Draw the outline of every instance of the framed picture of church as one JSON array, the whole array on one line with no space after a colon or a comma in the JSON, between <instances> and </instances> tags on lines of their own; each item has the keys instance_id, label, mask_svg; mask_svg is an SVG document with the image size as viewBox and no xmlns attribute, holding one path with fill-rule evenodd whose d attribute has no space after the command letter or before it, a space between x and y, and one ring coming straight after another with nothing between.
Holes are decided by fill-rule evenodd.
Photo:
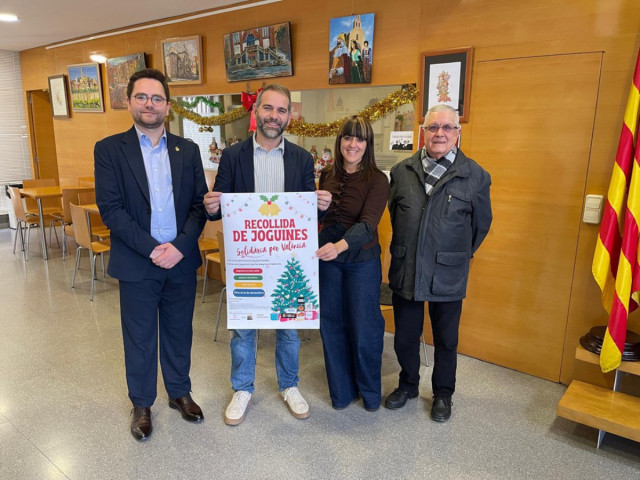
<instances>
[{"instance_id":1,"label":"framed picture of church","mask_svg":"<svg viewBox=\"0 0 640 480\"><path fill-rule=\"evenodd\" d=\"M371 83L373 59L373 51L374 23L375 13L334 18L330 20L329 63L329 84L358 84Z\"/></svg>"},{"instance_id":2,"label":"framed picture of church","mask_svg":"<svg viewBox=\"0 0 640 480\"><path fill-rule=\"evenodd\" d=\"M97 63L88 63L84 64L68 65L68 76L71 105L73 112L104 112L104 107L101 78L100 65Z\"/></svg>"},{"instance_id":3,"label":"framed picture of church","mask_svg":"<svg viewBox=\"0 0 640 480\"><path fill-rule=\"evenodd\" d=\"M272 25L248 29L227 34L223 38L223 42L225 61L226 77L228 82L244 81L293 75L292 54L289 21Z\"/></svg>"},{"instance_id":4,"label":"framed picture of church","mask_svg":"<svg viewBox=\"0 0 640 480\"><path fill-rule=\"evenodd\" d=\"M192 36L173 38L162 41L162 56L164 68L164 73L169 84L177 85L184 84L201 84L203 80L201 37L197 35Z\"/></svg>"}]
</instances>

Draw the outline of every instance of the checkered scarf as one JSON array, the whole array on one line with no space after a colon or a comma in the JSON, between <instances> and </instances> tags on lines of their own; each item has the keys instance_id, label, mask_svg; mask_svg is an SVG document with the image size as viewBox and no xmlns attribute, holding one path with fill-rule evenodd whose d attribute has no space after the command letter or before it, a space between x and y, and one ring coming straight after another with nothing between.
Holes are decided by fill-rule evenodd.
<instances>
[{"instance_id":1,"label":"checkered scarf","mask_svg":"<svg viewBox=\"0 0 640 480\"><path fill-rule=\"evenodd\" d=\"M448 169L454 162L457 152L457 148L453 147L451 151L439 159L438 161L428 156L426 148L423 148L421 156L421 160L426 177L425 185L425 189L427 196L430 196L432 190L435 185Z\"/></svg>"}]
</instances>

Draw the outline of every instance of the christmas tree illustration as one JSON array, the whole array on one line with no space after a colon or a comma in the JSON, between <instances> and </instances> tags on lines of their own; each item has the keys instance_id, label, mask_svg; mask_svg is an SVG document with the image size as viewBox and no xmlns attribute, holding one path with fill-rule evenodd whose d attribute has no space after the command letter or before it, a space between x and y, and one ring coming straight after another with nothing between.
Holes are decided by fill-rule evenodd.
<instances>
[{"instance_id":1,"label":"christmas tree illustration","mask_svg":"<svg viewBox=\"0 0 640 480\"><path fill-rule=\"evenodd\" d=\"M299 305L306 305L311 304L314 310L318 308L318 303L317 296L313 291L305 274L300 264L293 256L287 263L284 271L277 282L277 286L272 295L272 311L277 312L281 315L285 313L285 309L298 309Z\"/></svg>"}]
</instances>

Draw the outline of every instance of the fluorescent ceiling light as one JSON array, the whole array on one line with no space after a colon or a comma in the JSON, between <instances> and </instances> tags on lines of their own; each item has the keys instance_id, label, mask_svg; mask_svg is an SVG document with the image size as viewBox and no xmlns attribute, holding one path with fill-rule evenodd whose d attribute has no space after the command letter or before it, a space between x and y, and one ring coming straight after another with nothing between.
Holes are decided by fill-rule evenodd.
<instances>
[{"instance_id":1,"label":"fluorescent ceiling light","mask_svg":"<svg viewBox=\"0 0 640 480\"><path fill-rule=\"evenodd\" d=\"M9 22L16 22L18 21L18 17L16 15L10 14L0 13L0 21Z\"/></svg>"},{"instance_id":2,"label":"fluorescent ceiling light","mask_svg":"<svg viewBox=\"0 0 640 480\"><path fill-rule=\"evenodd\" d=\"M105 56L100 54L91 54L89 58L94 62L99 63L106 63L106 59L107 60Z\"/></svg>"}]
</instances>

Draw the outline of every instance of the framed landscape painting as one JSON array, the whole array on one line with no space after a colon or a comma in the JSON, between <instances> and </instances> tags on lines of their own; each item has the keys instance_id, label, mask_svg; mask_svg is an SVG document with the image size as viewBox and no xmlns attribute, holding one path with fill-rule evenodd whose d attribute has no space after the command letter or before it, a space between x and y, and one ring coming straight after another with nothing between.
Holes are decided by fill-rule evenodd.
<instances>
[{"instance_id":1,"label":"framed landscape painting","mask_svg":"<svg viewBox=\"0 0 640 480\"><path fill-rule=\"evenodd\" d=\"M276 24L239 31L224 35L223 39L225 60L226 77L228 82L278 77L293 75L292 54L289 22Z\"/></svg>"},{"instance_id":2,"label":"framed landscape painting","mask_svg":"<svg viewBox=\"0 0 640 480\"><path fill-rule=\"evenodd\" d=\"M201 38L198 34L194 36L182 37L169 39L162 41L162 55L165 75L169 84L177 85L184 84L199 84L203 82L202 71L202 59Z\"/></svg>"},{"instance_id":3,"label":"framed landscape painting","mask_svg":"<svg viewBox=\"0 0 640 480\"><path fill-rule=\"evenodd\" d=\"M129 79L133 73L146 68L144 52L130 55L107 59L106 64L107 79L110 102L111 109L127 109L126 98L126 90Z\"/></svg>"},{"instance_id":4,"label":"framed landscape painting","mask_svg":"<svg viewBox=\"0 0 640 480\"><path fill-rule=\"evenodd\" d=\"M96 63L68 65L69 87L72 110L75 112L104 112L104 108L102 88L100 73L100 65Z\"/></svg>"}]
</instances>

